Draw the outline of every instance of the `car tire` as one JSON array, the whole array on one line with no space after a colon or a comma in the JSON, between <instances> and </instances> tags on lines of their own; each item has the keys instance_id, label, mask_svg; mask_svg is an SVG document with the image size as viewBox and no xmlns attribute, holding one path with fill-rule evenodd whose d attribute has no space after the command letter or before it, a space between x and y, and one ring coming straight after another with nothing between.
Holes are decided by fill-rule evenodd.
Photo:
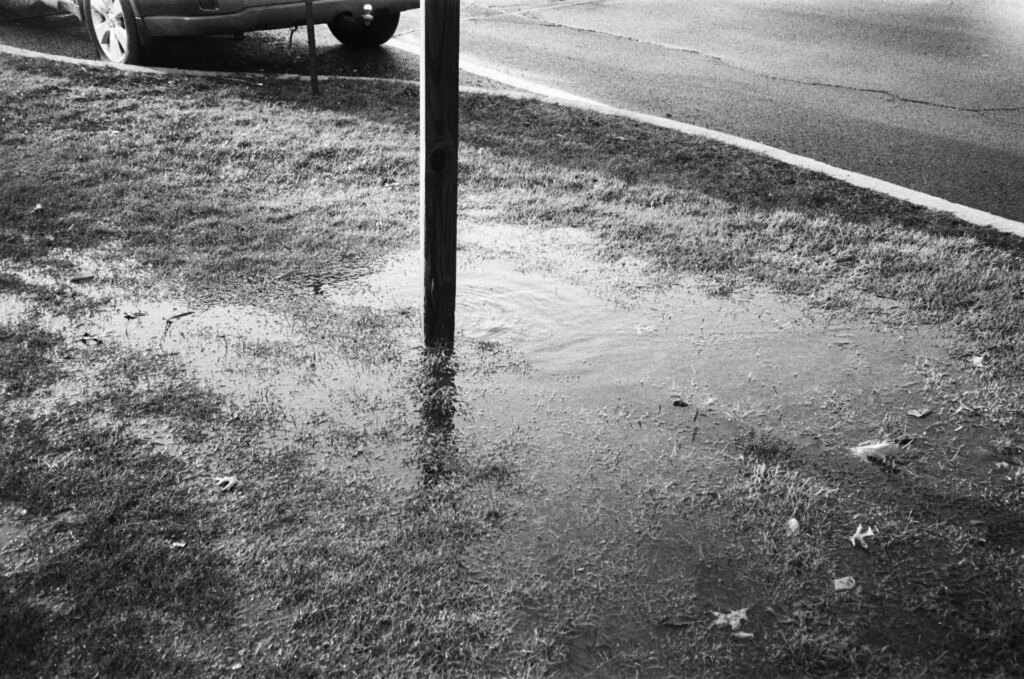
<instances>
[{"instance_id":1,"label":"car tire","mask_svg":"<svg viewBox=\"0 0 1024 679\"><path fill-rule=\"evenodd\" d=\"M376 47L386 43L395 33L399 22L400 12L382 12L374 14L374 18L370 25L366 25L361 16L345 15L340 15L328 25L334 36L343 44L350 48L361 49Z\"/></svg>"},{"instance_id":2,"label":"car tire","mask_svg":"<svg viewBox=\"0 0 1024 679\"><path fill-rule=\"evenodd\" d=\"M100 59L120 64L142 64L145 60L145 51L140 39L134 13L128 0L84 0L84 13L87 27L93 44Z\"/></svg>"}]
</instances>

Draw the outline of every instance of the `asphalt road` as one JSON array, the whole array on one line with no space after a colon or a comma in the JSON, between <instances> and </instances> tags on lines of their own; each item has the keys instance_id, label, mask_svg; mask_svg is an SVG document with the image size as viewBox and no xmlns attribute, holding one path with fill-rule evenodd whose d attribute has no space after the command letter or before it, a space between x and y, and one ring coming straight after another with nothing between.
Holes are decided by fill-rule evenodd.
<instances>
[{"instance_id":1,"label":"asphalt road","mask_svg":"<svg viewBox=\"0 0 1024 679\"><path fill-rule=\"evenodd\" d=\"M463 3L462 51L489 66L606 103L723 131L1024 222L1024 4L1018 0L598 0L469 0Z\"/></svg>"},{"instance_id":2,"label":"asphalt road","mask_svg":"<svg viewBox=\"0 0 1024 679\"><path fill-rule=\"evenodd\" d=\"M492 68L616 106L672 118L741 136L1024 222L1024 5L1018 0L719 0L462 0L462 54ZM171 41L159 58L159 66L301 73L307 68L305 33L300 29L290 47L288 30L250 34L243 42L223 37ZM18 9L26 0L0 0L0 43L81 57L92 56L85 30L69 18ZM340 47L324 27L317 29L318 59L323 73L416 79L416 58L391 47L362 53ZM419 17L413 12L403 16L398 40L416 41Z\"/></svg>"}]
</instances>

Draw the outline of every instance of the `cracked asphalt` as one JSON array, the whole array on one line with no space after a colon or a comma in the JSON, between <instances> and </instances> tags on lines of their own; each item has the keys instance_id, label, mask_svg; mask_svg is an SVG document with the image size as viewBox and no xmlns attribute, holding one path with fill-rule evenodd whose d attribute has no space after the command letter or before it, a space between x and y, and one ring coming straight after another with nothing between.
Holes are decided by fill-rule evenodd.
<instances>
[{"instance_id":1,"label":"cracked asphalt","mask_svg":"<svg viewBox=\"0 0 1024 679\"><path fill-rule=\"evenodd\" d=\"M1024 5L1017 0L857 0L568 0L462 0L461 52L486 66L608 104L720 130L1019 221L1024 221L1024 66ZM305 32L274 31L251 34L241 42L222 37L170 41L156 65L201 69L304 73L306 68ZM0 0L0 43L80 57L92 56L86 33L73 19L44 12L33 18L13 11L31 0ZM360 53L339 46L323 26L316 32L321 73L417 79L417 58L392 47ZM412 43L418 39L418 12L404 14L397 39Z\"/></svg>"}]
</instances>

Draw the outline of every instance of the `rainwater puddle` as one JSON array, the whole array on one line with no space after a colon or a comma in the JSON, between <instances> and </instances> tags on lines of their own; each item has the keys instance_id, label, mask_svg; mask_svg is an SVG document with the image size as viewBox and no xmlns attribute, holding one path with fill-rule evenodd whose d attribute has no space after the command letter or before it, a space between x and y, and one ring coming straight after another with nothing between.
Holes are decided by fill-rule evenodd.
<instances>
[{"instance_id":1,"label":"rainwater puddle","mask_svg":"<svg viewBox=\"0 0 1024 679\"><path fill-rule=\"evenodd\" d=\"M685 488L701 484L736 434L765 428L819 450L821 455L847 456L847 447L874 435L885 417L920 408L940 409L924 391L920 365L941 365L947 356L937 337L924 328L891 329L809 311L803 302L755 290L725 298L707 296L693 280L681 279L668 286L644 287L637 262L603 263L592 256L591 244L576 232L525 235L511 228L468 229L459 258L455 389L459 405L453 424L461 437L484 445L504 442L527 460L526 473L567 488L597 488L628 483ZM422 266L418 253L410 253L375 271L355 266L325 279L317 291L328 304L354 318L362 310L394 327L400 346L398 358L345 357L315 338L292 315L246 305L193 306L178 300L120 303L117 310L60 330L72 341L90 345L116 341L140 349L178 355L195 375L241 403L281 409L285 442L305 433L329 434L332 449L355 448L361 457L389 456L392 471L402 465L389 450L399 441L405 456L419 420L414 365L419 357ZM934 417L926 423L907 418L908 431L935 423Z\"/></svg>"},{"instance_id":2,"label":"rainwater puddle","mask_svg":"<svg viewBox=\"0 0 1024 679\"><path fill-rule=\"evenodd\" d=\"M400 453L375 455L375 449L388 450L396 432L404 432L412 426L404 374L399 367L342 356L310 339L306 322L258 306L225 304L205 305L179 300L121 300L114 309L72 322L36 312L29 305L5 304L4 309L14 319L34 313L34 318L44 326L65 336L68 343L91 349L119 345L153 354L174 355L193 376L231 399L235 409L264 411L278 414L274 429L262 445L277 450L314 436L322 444L310 454L409 478ZM54 385L51 396L40 398L40 407L51 408L62 399L81 400L93 394L95 377L90 372ZM150 444L166 450L181 451L188 447L177 441L168 423L142 421L133 425L132 432ZM416 480L405 478L406 486Z\"/></svg>"},{"instance_id":3,"label":"rainwater puddle","mask_svg":"<svg viewBox=\"0 0 1024 679\"><path fill-rule=\"evenodd\" d=\"M609 465L632 474L647 473L671 460L674 477L662 480L688 484L683 468L699 468L722 453L726 442L739 431L768 428L793 437L859 441L875 433L886 415L924 406L918 365L943 361L946 353L934 335L912 327L897 333L866 322L842 321L809 311L802 302L757 291L727 299L708 296L691 281L621 300L597 297L578 284L513 268L508 262L473 255L463 258L458 275L456 357L462 372L454 377L463 409L457 429L485 439L499 439L511 432L537 453L536 464L555 476L579 474L593 465ZM334 304L414 310L423 292L418 255L408 255L369 277L325 288L325 294ZM487 352L504 356L511 369L480 372L472 368ZM417 344L419 328L410 323L408 344Z\"/></svg>"},{"instance_id":4,"label":"rainwater puddle","mask_svg":"<svg viewBox=\"0 0 1024 679\"><path fill-rule=\"evenodd\" d=\"M698 534L672 511L682 498L714 487L731 454L730 441L751 430L768 431L797 443L803 454L818 456L824 465L857 465L848 448L875 435L884 421L900 423L925 446L948 446L954 434L942 429L949 404L934 402L940 391L929 390L926 370L950 365L941 338L927 328L890 329L864 320L815 312L801 300L753 290L725 298L708 296L692 278L649 287L642 262L599 262L576 233L543 244L522 244L518 233L470 229L459 256L456 341L453 368L422 383L419 310L422 298L422 265L417 253L400 257L378 270L352 268L342 275L324 276L313 299L338 314L324 314L323 327L299 314L241 305L191 306L177 300L121 304L119 310L61 330L71 341L93 346L108 342L178 355L195 375L233 398L242 407L268 406L280 410L281 428L267 445L306 445L311 464L375 475L380 483L396 489L430 482L433 470L417 463L424 427L463 455L507 459L522 481L523 497L513 498L519 518L466 557L466 566L484 573L497 569L540 568L550 577L579 581L612 575L619 584L597 624L604 638L627 639L630 631L654 624L649 602L667 592L703 592L715 609L739 608L717 564L699 552L722 536ZM348 355L316 337L350 334L349 344L362 344L360 329L371 326L397 337L397 353ZM176 445L164 422L144 423L154 446ZM450 394L454 408L426 414L436 394ZM926 419L907 416L910 409L935 411Z\"/></svg>"},{"instance_id":5,"label":"rainwater puddle","mask_svg":"<svg viewBox=\"0 0 1024 679\"><path fill-rule=\"evenodd\" d=\"M450 425L465 452L498 450L513 460L528 490L520 508L523 519L467 557L467 567L480 573L540 569L549 578L601 592L602 610L594 615L594 644L583 641L568 661L593 666L609 639L626 649L637 630L659 629L652 603L686 594L719 611L746 605L721 559L729 535L721 532L716 516L692 522L674 512L682 499L718 487L724 465L733 465L731 441L749 431L768 431L792 441L826 465L880 471L851 457L849 447L876 435L883 422L901 421L909 434L924 437L929 427L942 426L939 414L920 420L905 414L912 409L943 410L923 375L924 367L948 364L947 351L929 328L890 329L870 322L815 312L801 300L754 290L725 299L706 295L692 279L657 289L632 288L620 296L592 260L586 276L573 269L561 277L554 268L531 269L528 262L474 247L459 255L454 386L459 406ZM418 255L410 255L363 279L325 287L324 294L336 305L416 310L423 292ZM504 368L480 371L488 356L498 357ZM406 328L408 345L419 342L417 322ZM944 446L945 434L922 445Z\"/></svg>"}]
</instances>

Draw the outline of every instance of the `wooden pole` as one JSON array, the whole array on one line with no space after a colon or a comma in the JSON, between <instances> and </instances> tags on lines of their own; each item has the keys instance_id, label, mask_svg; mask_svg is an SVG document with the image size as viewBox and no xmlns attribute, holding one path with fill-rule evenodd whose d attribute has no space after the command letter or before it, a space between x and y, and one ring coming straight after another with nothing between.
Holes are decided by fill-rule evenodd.
<instances>
[{"instance_id":1,"label":"wooden pole","mask_svg":"<svg viewBox=\"0 0 1024 679\"><path fill-rule=\"evenodd\" d=\"M310 74L311 91L314 96L319 96L318 77L318 70L316 49L315 30L313 19L313 4L312 0L305 0L306 12L307 34Z\"/></svg>"},{"instance_id":2,"label":"wooden pole","mask_svg":"<svg viewBox=\"0 0 1024 679\"><path fill-rule=\"evenodd\" d=\"M456 283L457 194L458 176L458 112L459 0L422 0L422 29L423 43L420 73L420 109L421 239L424 261L424 312L423 321L425 344L430 348L450 350L454 342Z\"/></svg>"}]
</instances>

